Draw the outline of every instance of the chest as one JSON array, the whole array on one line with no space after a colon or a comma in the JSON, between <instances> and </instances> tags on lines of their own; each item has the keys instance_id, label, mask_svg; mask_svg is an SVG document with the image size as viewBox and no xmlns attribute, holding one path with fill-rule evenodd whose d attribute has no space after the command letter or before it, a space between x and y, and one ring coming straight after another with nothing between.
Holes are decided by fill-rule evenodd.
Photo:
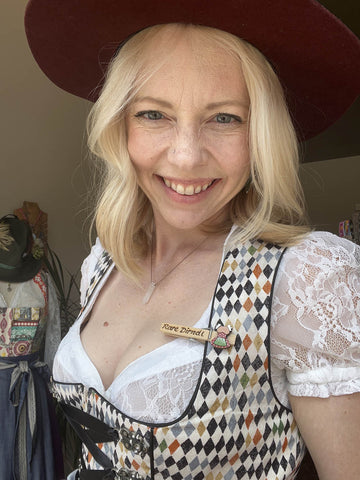
<instances>
[{"instance_id":1,"label":"chest","mask_svg":"<svg viewBox=\"0 0 360 480\"><path fill-rule=\"evenodd\" d=\"M221 262L221 251L217 253L203 262L195 260L190 265L176 271L164 281L157 285L150 300L146 305L142 302L150 279L145 278L142 285L135 285L130 283L114 269L105 284L88 314L81 333L81 340L84 348L99 372L105 387L109 386L122 370L139 357L170 341L172 339L160 332L161 323L174 323L190 327L199 320L211 301L219 273Z\"/></svg>"}]
</instances>

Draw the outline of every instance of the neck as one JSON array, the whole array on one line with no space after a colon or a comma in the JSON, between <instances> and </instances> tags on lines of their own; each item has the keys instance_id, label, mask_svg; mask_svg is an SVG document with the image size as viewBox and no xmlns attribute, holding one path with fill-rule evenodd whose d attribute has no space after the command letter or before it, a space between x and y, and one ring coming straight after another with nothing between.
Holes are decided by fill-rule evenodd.
<instances>
[{"instance_id":1,"label":"neck","mask_svg":"<svg viewBox=\"0 0 360 480\"><path fill-rule=\"evenodd\" d=\"M179 268L186 268L190 260L192 267L204 261L204 259L210 259L214 253L218 252L222 247L226 234L209 234L205 232L199 232L190 236L188 230L186 237L182 235L178 236L170 235L176 244L172 244L170 239L163 232L156 234L156 229L152 236L151 248L149 253L150 273L150 279L143 298L143 303L147 304L150 300L157 286L162 282L167 280L171 274L178 273ZM161 246L159 247L159 239L161 239ZM158 248L156 251L156 241ZM157 257L154 256L157 251Z\"/></svg>"},{"instance_id":2,"label":"neck","mask_svg":"<svg viewBox=\"0 0 360 480\"><path fill-rule=\"evenodd\" d=\"M154 264L165 262L169 259L176 257L176 256L184 254L193 248L205 241L208 236L207 232L200 232L197 234L190 234L190 232L186 235L178 234L180 235L167 234L164 232L158 232L155 230L152 241L152 252Z\"/></svg>"},{"instance_id":3,"label":"neck","mask_svg":"<svg viewBox=\"0 0 360 480\"><path fill-rule=\"evenodd\" d=\"M190 232L185 232L185 235L164 235L164 232L158 233L154 232L151 251L149 251L149 257L152 256L151 261L155 278L160 276L187 255L190 254L189 260L194 261L193 252L196 256L209 253L209 252L221 250L229 232L217 233L210 233L202 231L195 234L190 234Z\"/></svg>"},{"instance_id":4,"label":"neck","mask_svg":"<svg viewBox=\"0 0 360 480\"><path fill-rule=\"evenodd\" d=\"M152 252L154 265L162 263L167 263L176 257L186 254L190 250L200 244L200 250L218 248L219 242L222 244L228 233L228 231L217 233L209 232L199 227L192 229L185 229L175 228L156 218L155 215L152 239ZM206 238L207 240L203 242Z\"/></svg>"}]
</instances>

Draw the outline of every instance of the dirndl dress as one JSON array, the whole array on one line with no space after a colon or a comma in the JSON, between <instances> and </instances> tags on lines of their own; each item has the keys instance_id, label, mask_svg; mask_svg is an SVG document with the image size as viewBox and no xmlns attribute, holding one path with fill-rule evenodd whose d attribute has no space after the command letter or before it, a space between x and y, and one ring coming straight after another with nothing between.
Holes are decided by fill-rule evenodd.
<instances>
[{"instance_id":1,"label":"dirndl dress","mask_svg":"<svg viewBox=\"0 0 360 480\"><path fill-rule=\"evenodd\" d=\"M31 282L35 282L45 298L45 306L39 307L24 307L0 306L0 473L0 480L57 480L63 478L63 467L60 436L58 431L53 400L48 389L50 377L49 367L43 362L39 360L40 356L39 352L43 341L47 322L47 314L48 310L45 277L39 274Z\"/></svg>"}]
</instances>

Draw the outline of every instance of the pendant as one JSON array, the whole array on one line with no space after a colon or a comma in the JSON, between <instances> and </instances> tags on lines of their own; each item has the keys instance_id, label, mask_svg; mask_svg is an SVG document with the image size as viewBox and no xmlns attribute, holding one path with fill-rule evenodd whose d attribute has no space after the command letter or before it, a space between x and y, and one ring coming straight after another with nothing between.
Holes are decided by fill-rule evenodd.
<instances>
[{"instance_id":1,"label":"pendant","mask_svg":"<svg viewBox=\"0 0 360 480\"><path fill-rule=\"evenodd\" d=\"M149 301L155 289L156 285L154 282L151 282L143 298L143 304L147 304Z\"/></svg>"}]
</instances>

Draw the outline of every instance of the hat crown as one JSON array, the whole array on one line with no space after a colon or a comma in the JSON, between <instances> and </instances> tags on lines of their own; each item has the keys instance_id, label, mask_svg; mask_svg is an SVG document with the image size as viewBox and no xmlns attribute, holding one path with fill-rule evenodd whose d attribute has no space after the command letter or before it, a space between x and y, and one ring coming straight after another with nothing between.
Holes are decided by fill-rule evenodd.
<instances>
[{"instance_id":1,"label":"hat crown","mask_svg":"<svg viewBox=\"0 0 360 480\"><path fill-rule=\"evenodd\" d=\"M27 222L19 219L14 215L8 215L0 219L0 226L6 227L2 229L2 236L0 246L0 281L13 282L15 283L24 282L34 277L40 271L42 264L42 255L38 256L33 255L31 250L32 244L32 232L30 227Z\"/></svg>"},{"instance_id":2,"label":"hat crown","mask_svg":"<svg viewBox=\"0 0 360 480\"><path fill-rule=\"evenodd\" d=\"M23 259L28 253L28 246L31 239L31 230L25 221L19 220L17 217L7 216L0 219L0 224L9 225L9 235L12 240L8 246L0 248L0 263L6 266L13 267L17 267L21 265Z\"/></svg>"}]
</instances>

